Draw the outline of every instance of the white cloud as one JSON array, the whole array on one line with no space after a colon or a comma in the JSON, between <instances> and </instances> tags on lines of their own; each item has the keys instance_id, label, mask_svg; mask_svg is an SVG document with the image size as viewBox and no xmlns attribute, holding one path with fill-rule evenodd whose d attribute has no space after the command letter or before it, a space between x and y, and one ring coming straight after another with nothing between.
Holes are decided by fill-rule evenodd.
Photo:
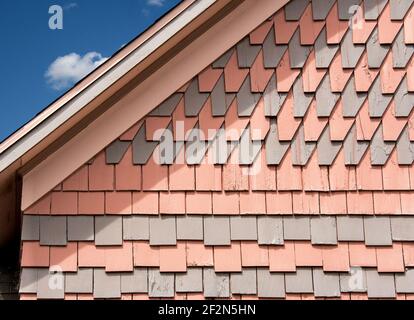
<instances>
[{"instance_id":1,"label":"white cloud","mask_svg":"<svg viewBox=\"0 0 414 320\"><path fill-rule=\"evenodd\" d=\"M51 64L45 74L48 83L54 90L60 90L68 88L83 78L107 60L107 57L103 57L100 53L94 52L90 52L82 56L76 53L72 53L58 58Z\"/></svg>"},{"instance_id":2,"label":"white cloud","mask_svg":"<svg viewBox=\"0 0 414 320\"><path fill-rule=\"evenodd\" d=\"M151 6L155 6L162 7L164 4L165 0L147 0L147 4Z\"/></svg>"}]
</instances>

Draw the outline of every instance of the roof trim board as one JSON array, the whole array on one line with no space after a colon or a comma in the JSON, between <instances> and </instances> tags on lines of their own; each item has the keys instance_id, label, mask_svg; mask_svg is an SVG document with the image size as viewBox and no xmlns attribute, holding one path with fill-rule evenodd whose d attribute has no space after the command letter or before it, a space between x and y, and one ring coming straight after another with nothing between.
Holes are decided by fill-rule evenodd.
<instances>
[{"instance_id":1,"label":"roof trim board","mask_svg":"<svg viewBox=\"0 0 414 320\"><path fill-rule=\"evenodd\" d=\"M132 52L90 85L82 92L66 103L43 121L39 123L30 131L12 144L5 144L6 148L1 150L0 159L0 172L17 160L62 124L69 119L118 80L165 43L172 37L195 19L218 0L201 0L193 3L165 26Z\"/></svg>"},{"instance_id":2,"label":"roof trim board","mask_svg":"<svg viewBox=\"0 0 414 320\"><path fill-rule=\"evenodd\" d=\"M23 177L22 210L26 209L34 203L102 149L148 113L179 88L190 80L196 74L200 72L209 64L229 49L261 23L285 5L290 0L278 0L276 6L274 0L245 0L224 18L219 21L175 56L170 62L159 69L72 139L29 172ZM150 89L156 84L159 90L156 96L152 95ZM209 0L201 1L205 5L214 3ZM188 64L190 57L194 63ZM130 117L132 113L136 117ZM100 85L104 84L101 79ZM119 73L121 69L117 69Z\"/></svg>"}]
</instances>

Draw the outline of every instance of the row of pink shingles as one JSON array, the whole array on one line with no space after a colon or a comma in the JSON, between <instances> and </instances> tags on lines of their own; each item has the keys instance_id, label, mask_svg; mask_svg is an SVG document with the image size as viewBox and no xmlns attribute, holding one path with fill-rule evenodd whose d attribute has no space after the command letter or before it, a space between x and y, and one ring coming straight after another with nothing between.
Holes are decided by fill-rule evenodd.
<instances>
[{"instance_id":1,"label":"row of pink shingles","mask_svg":"<svg viewBox=\"0 0 414 320\"><path fill-rule=\"evenodd\" d=\"M395 242L391 247L368 247L363 243L350 243L342 242L335 246L314 246L309 242L286 242L284 246L260 246L255 242L234 242L229 246L206 247L202 242L178 242L176 246L151 246L145 241L138 242L124 242L122 246L106 247L96 247L93 242L71 242L66 247L40 246L38 242L23 242L21 267L36 268L54 266L59 266L63 272L77 272L79 268L105 268L106 272L132 272L134 267L149 267L160 268L160 272L187 272L188 267L214 267L216 272L242 272L242 268L251 268L260 267L269 268L270 272L296 272L297 268L304 267L323 267L324 272L349 272L351 267L362 267L375 268L382 273L404 273L407 267L414 267L414 245L410 243L403 243Z\"/></svg>"},{"instance_id":2,"label":"row of pink shingles","mask_svg":"<svg viewBox=\"0 0 414 320\"><path fill-rule=\"evenodd\" d=\"M28 209L25 213L36 215L93 215L114 214L126 215L137 214L206 214L236 215L241 214L271 215L296 214L358 214L365 215L414 214L414 194L410 192L337 192L329 193L307 192L253 192L249 193L229 192L221 193L199 192L105 192L53 192Z\"/></svg>"}]
</instances>

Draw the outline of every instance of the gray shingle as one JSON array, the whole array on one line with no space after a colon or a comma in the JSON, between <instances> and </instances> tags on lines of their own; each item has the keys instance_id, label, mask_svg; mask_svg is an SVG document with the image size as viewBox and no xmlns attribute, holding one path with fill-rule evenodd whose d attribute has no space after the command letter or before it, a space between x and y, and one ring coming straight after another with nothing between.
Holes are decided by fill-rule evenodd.
<instances>
[{"instance_id":1,"label":"gray shingle","mask_svg":"<svg viewBox=\"0 0 414 320\"><path fill-rule=\"evenodd\" d=\"M410 294L414 293L414 269L409 269L403 274L397 274L395 275L396 289L397 293L410 293Z\"/></svg>"},{"instance_id":2,"label":"gray shingle","mask_svg":"<svg viewBox=\"0 0 414 320\"><path fill-rule=\"evenodd\" d=\"M390 0L391 20L400 20L404 19L404 18L412 4L413 4L414 0Z\"/></svg>"},{"instance_id":3,"label":"gray shingle","mask_svg":"<svg viewBox=\"0 0 414 320\"><path fill-rule=\"evenodd\" d=\"M94 231L94 216L68 216L68 241L94 241L95 232Z\"/></svg>"},{"instance_id":4,"label":"gray shingle","mask_svg":"<svg viewBox=\"0 0 414 320\"><path fill-rule=\"evenodd\" d=\"M371 140L371 147L370 145L371 153L371 161L372 165L385 165L395 146L395 142L385 142L383 136L383 128L382 124L381 124Z\"/></svg>"},{"instance_id":5,"label":"gray shingle","mask_svg":"<svg viewBox=\"0 0 414 320\"><path fill-rule=\"evenodd\" d=\"M93 294L95 299L115 299L121 297L121 275L118 273L106 273L104 269L94 269L94 279Z\"/></svg>"},{"instance_id":6,"label":"gray shingle","mask_svg":"<svg viewBox=\"0 0 414 320\"><path fill-rule=\"evenodd\" d=\"M410 216L406 216L402 217L392 217L391 219L392 239L395 241L414 241L414 217Z\"/></svg>"},{"instance_id":7,"label":"gray shingle","mask_svg":"<svg viewBox=\"0 0 414 320\"><path fill-rule=\"evenodd\" d=\"M230 218L231 240L257 240L258 235L257 228L257 218L254 216L232 216Z\"/></svg>"},{"instance_id":8,"label":"gray shingle","mask_svg":"<svg viewBox=\"0 0 414 320\"><path fill-rule=\"evenodd\" d=\"M214 67L212 68L225 68L225 67L230 59L234 51L235 50L231 49L225 53L214 62L212 66Z\"/></svg>"},{"instance_id":9,"label":"gray shingle","mask_svg":"<svg viewBox=\"0 0 414 320\"><path fill-rule=\"evenodd\" d=\"M315 42L315 59L316 67L319 68L329 68L334 57L339 48L339 45L335 45L329 44L327 42L327 33L326 28L324 28L318 37Z\"/></svg>"},{"instance_id":10,"label":"gray shingle","mask_svg":"<svg viewBox=\"0 0 414 320\"><path fill-rule=\"evenodd\" d=\"M225 90L224 73L219 79L214 88L211 94L212 111L212 115L215 116L224 116L226 113L231 103L229 101L228 97L229 95L225 93Z\"/></svg>"},{"instance_id":11,"label":"gray shingle","mask_svg":"<svg viewBox=\"0 0 414 320\"><path fill-rule=\"evenodd\" d=\"M189 87L188 87L184 97L185 101L185 115L189 117L193 117L198 116L199 113L204 104L209 96L209 94L205 93L200 93L199 90L198 78L195 78L191 83Z\"/></svg>"},{"instance_id":12,"label":"gray shingle","mask_svg":"<svg viewBox=\"0 0 414 320\"><path fill-rule=\"evenodd\" d=\"M252 136L250 127L248 127L243 133L240 140L238 147L239 155L239 164L242 165L252 165L255 160L260 152L262 148L262 141L260 140L252 140L251 138Z\"/></svg>"},{"instance_id":13,"label":"gray shingle","mask_svg":"<svg viewBox=\"0 0 414 320\"><path fill-rule=\"evenodd\" d=\"M250 41L248 36L241 41L237 44L237 50L238 64L240 68L249 68L251 67L260 51L261 47L262 46L252 45L251 46Z\"/></svg>"},{"instance_id":14,"label":"gray shingle","mask_svg":"<svg viewBox=\"0 0 414 320\"><path fill-rule=\"evenodd\" d=\"M393 59L393 67L396 68L404 68L406 67L414 52L414 45L408 44L405 43L404 27L403 29L402 27L394 42L392 47Z\"/></svg>"},{"instance_id":15,"label":"gray shingle","mask_svg":"<svg viewBox=\"0 0 414 320\"><path fill-rule=\"evenodd\" d=\"M366 270L367 281L368 293L368 298L395 298L396 292L395 294L395 289L394 274L380 274L375 270Z\"/></svg>"},{"instance_id":16,"label":"gray shingle","mask_svg":"<svg viewBox=\"0 0 414 320\"><path fill-rule=\"evenodd\" d=\"M149 240L149 216L139 215L133 215L135 216L123 217L123 240Z\"/></svg>"},{"instance_id":17,"label":"gray shingle","mask_svg":"<svg viewBox=\"0 0 414 320\"><path fill-rule=\"evenodd\" d=\"M133 157L133 163L137 165L143 165L147 163L150 157L154 151L158 144L158 142L146 142L146 122L141 127L134 139L132 143Z\"/></svg>"},{"instance_id":18,"label":"gray shingle","mask_svg":"<svg viewBox=\"0 0 414 320\"><path fill-rule=\"evenodd\" d=\"M335 0L312 0L312 5L313 19L317 21L321 20L325 20L328 14L335 2Z\"/></svg>"},{"instance_id":19,"label":"gray shingle","mask_svg":"<svg viewBox=\"0 0 414 320\"><path fill-rule=\"evenodd\" d=\"M189 165L197 165L201 163L205 157L207 150L208 146L208 142L204 140L208 138L208 134L206 137L201 137L202 134L197 125L190 133L188 136L188 140L185 147L185 153L186 163Z\"/></svg>"},{"instance_id":20,"label":"gray shingle","mask_svg":"<svg viewBox=\"0 0 414 320\"><path fill-rule=\"evenodd\" d=\"M371 117L382 117L384 113L392 99L393 95L386 95L382 94L381 81L380 77L377 77L370 89L368 96L369 109L369 113Z\"/></svg>"},{"instance_id":21,"label":"gray shingle","mask_svg":"<svg viewBox=\"0 0 414 320\"><path fill-rule=\"evenodd\" d=\"M290 145L290 142L280 142L278 135L277 123L275 119L270 119L270 130L267 137L265 142L266 158L268 165L279 165L287 151Z\"/></svg>"},{"instance_id":22,"label":"gray shingle","mask_svg":"<svg viewBox=\"0 0 414 320\"><path fill-rule=\"evenodd\" d=\"M230 292L229 275L224 273L216 273L213 268L205 268L203 271L204 295L207 298L227 298L230 296Z\"/></svg>"},{"instance_id":23,"label":"gray shingle","mask_svg":"<svg viewBox=\"0 0 414 320\"><path fill-rule=\"evenodd\" d=\"M287 240L311 240L310 223L310 217L283 217L284 239Z\"/></svg>"},{"instance_id":24,"label":"gray shingle","mask_svg":"<svg viewBox=\"0 0 414 320\"><path fill-rule=\"evenodd\" d=\"M183 96L183 94L179 93L175 93L162 103L153 111L150 114L150 116L160 116L164 117L171 116Z\"/></svg>"},{"instance_id":25,"label":"gray shingle","mask_svg":"<svg viewBox=\"0 0 414 320\"><path fill-rule=\"evenodd\" d=\"M283 221L282 217L265 216L257 218L258 228L258 241L259 245L284 245L283 225Z\"/></svg>"},{"instance_id":26,"label":"gray shingle","mask_svg":"<svg viewBox=\"0 0 414 320\"><path fill-rule=\"evenodd\" d=\"M285 277L283 273L270 273L268 269L262 268L258 268L257 272L258 294L259 298L285 298Z\"/></svg>"},{"instance_id":27,"label":"gray shingle","mask_svg":"<svg viewBox=\"0 0 414 320\"><path fill-rule=\"evenodd\" d=\"M263 96L264 100L265 114L266 117L276 117L278 114L283 104L286 99L287 95L286 93L279 93L277 90L276 80L276 76L274 75L273 74L266 88Z\"/></svg>"},{"instance_id":28,"label":"gray shingle","mask_svg":"<svg viewBox=\"0 0 414 320\"><path fill-rule=\"evenodd\" d=\"M93 293L93 269L79 269L77 273L67 273L65 279L65 293Z\"/></svg>"},{"instance_id":29,"label":"gray shingle","mask_svg":"<svg viewBox=\"0 0 414 320\"><path fill-rule=\"evenodd\" d=\"M405 127L397 143L397 151L398 163L401 165L412 165L412 164L414 160L414 143L410 141L408 129L408 127Z\"/></svg>"},{"instance_id":30,"label":"gray shingle","mask_svg":"<svg viewBox=\"0 0 414 320\"><path fill-rule=\"evenodd\" d=\"M61 246L65 246L67 243L67 221L65 216L58 216L60 217L52 216L41 216L40 219L40 245Z\"/></svg>"},{"instance_id":31,"label":"gray shingle","mask_svg":"<svg viewBox=\"0 0 414 320\"><path fill-rule=\"evenodd\" d=\"M316 97L317 113L318 117L329 117L336 104L340 97L340 93L333 93L331 90L330 77L328 73L324 78L316 92Z\"/></svg>"},{"instance_id":32,"label":"gray shingle","mask_svg":"<svg viewBox=\"0 0 414 320\"><path fill-rule=\"evenodd\" d=\"M366 273L364 269L355 267L356 268L351 268L351 272L347 274L341 273L340 276L341 292L345 293L356 292L367 292L367 290Z\"/></svg>"},{"instance_id":33,"label":"gray shingle","mask_svg":"<svg viewBox=\"0 0 414 320\"><path fill-rule=\"evenodd\" d=\"M203 227L203 216L178 216L177 219L177 240L204 240Z\"/></svg>"},{"instance_id":34,"label":"gray shingle","mask_svg":"<svg viewBox=\"0 0 414 320\"><path fill-rule=\"evenodd\" d=\"M106 155L106 163L109 164L117 164L121 161L124 156L125 153L130 145L130 141L124 141L116 140L110 145L105 149Z\"/></svg>"},{"instance_id":35,"label":"gray shingle","mask_svg":"<svg viewBox=\"0 0 414 320\"><path fill-rule=\"evenodd\" d=\"M230 218L225 216L204 216L204 241L205 245L210 246L227 245L231 245L230 228Z\"/></svg>"},{"instance_id":36,"label":"gray shingle","mask_svg":"<svg viewBox=\"0 0 414 320\"><path fill-rule=\"evenodd\" d=\"M285 7L285 16L287 21L296 21L300 19L307 6L309 2L309 0L291 0Z\"/></svg>"},{"instance_id":37,"label":"gray shingle","mask_svg":"<svg viewBox=\"0 0 414 320\"><path fill-rule=\"evenodd\" d=\"M95 219L95 245L100 246L111 246L122 245L123 241L122 226L122 216L96 216Z\"/></svg>"},{"instance_id":38,"label":"gray shingle","mask_svg":"<svg viewBox=\"0 0 414 320\"><path fill-rule=\"evenodd\" d=\"M303 123L299 128L297 134L293 139L291 144L292 158L292 164L300 166L306 166L316 146L316 142L305 142L304 128Z\"/></svg>"},{"instance_id":39,"label":"gray shingle","mask_svg":"<svg viewBox=\"0 0 414 320\"><path fill-rule=\"evenodd\" d=\"M337 216L337 223L338 241L364 241L364 227L363 218L358 216Z\"/></svg>"},{"instance_id":40,"label":"gray shingle","mask_svg":"<svg viewBox=\"0 0 414 320\"><path fill-rule=\"evenodd\" d=\"M345 165L358 165L362 159L362 158L369 146L369 141L357 141L356 125L354 124L348 134L344 142L344 146L343 151L344 149Z\"/></svg>"},{"instance_id":41,"label":"gray shingle","mask_svg":"<svg viewBox=\"0 0 414 320\"><path fill-rule=\"evenodd\" d=\"M287 45L276 45L275 36L274 30L272 28L272 30L267 36L263 44L264 67L267 68L276 68L279 64L288 47Z\"/></svg>"},{"instance_id":42,"label":"gray shingle","mask_svg":"<svg viewBox=\"0 0 414 320\"><path fill-rule=\"evenodd\" d=\"M25 215L23 215L23 219L21 235L21 240L24 241L38 241L40 238L40 221L39 216Z\"/></svg>"},{"instance_id":43,"label":"gray shingle","mask_svg":"<svg viewBox=\"0 0 414 320\"><path fill-rule=\"evenodd\" d=\"M232 273L230 277L231 291L234 294L239 294L246 295L251 294L253 295L257 294L257 280L256 269L243 269L241 273Z\"/></svg>"},{"instance_id":44,"label":"gray shingle","mask_svg":"<svg viewBox=\"0 0 414 320\"><path fill-rule=\"evenodd\" d=\"M312 47L310 46L302 46L300 42L300 34L299 27L291 39L289 43L289 55L291 68L303 68L304 65L311 51Z\"/></svg>"},{"instance_id":45,"label":"gray shingle","mask_svg":"<svg viewBox=\"0 0 414 320\"><path fill-rule=\"evenodd\" d=\"M362 105L365 101L367 97L367 93L360 93L356 92L355 81L354 77L351 77L342 94L343 112L343 117L356 117Z\"/></svg>"},{"instance_id":46,"label":"gray shingle","mask_svg":"<svg viewBox=\"0 0 414 320\"><path fill-rule=\"evenodd\" d=\"M337 234L336 221L335 217L328 216L330 217L319 217L311 218L311 236L312 244L318 244L331 245L337 244Z\"/></svg>"},{"instance_id":47,"label":"gray shingle","mask_svg":"<svg viewBox=\"0 0 414 320\"><path fill-rule=\"evenodd\" d=\"M285 276L286 289L286 293L313 293L313 289L312 270L311 268L298 268L296 273L286 273Z\"/></svg>"},{"instance_id":48,"label":"gray shingle","mask_svg":"<svg viewBox=\"0 0 414 320\"><path fill-rule=\"evenodd\" d=\"M364 217L365 240L366 246L388 246L392 245L391 228L390 217Z\"/></svg>"},{"instance_id":49,"label":"gray shingle","mask_svg":"<svg viewBox=\"0 0 414 320\"><path fill-rule=\"evenodd\" d=\"M121 293L148 293L148 270L145 268L134 268L134 271L131 273L121 273Z\"/></svg>"},{"instance_id":50,"label":"gray shingle","mask_svg":"<svg viewBox=\"0 0 414 320\"><path fill-rule=\"evenodd\" d=\"M171 273L160 273L158 269L149 269L148 273L149 283L149 296L153 298L170 298L174 297L175 293L174 284L175 276Z\"/></svg>"},{"instance_id":51,"label":"gray shingle","mask_svg":"<svg viewBox=\"0 0 414 320\"><path fill-rule=\"evenodd\" d=\"M398 117L408 117L410 114L414 106L414 93L410 92L408 92L407 83L407 78L404 78L396 92L394 96L395 110L395 116Z\"/></svg>"},{"instance_id":52,"label":"gray shingle","mask_svg":"<svg viewBox=\"0 0 414 320\"><path fill-rule=\"evenodd\" d=\"M356 9L356 7L360 4L361 0L338 0L338 15L340 20L349 20L352 15L354 14L354 10L351 9Z\"/></svg>"},{"instance_id":53,"label":"gray shingle","mask_svg":"<svg viewBox=\"0 0 414 320\"><path fill-rule=\"evenodd\" d=\"M368 63L369 68L380 68L390 48L391 47L387 45L383 45L379 43L378 32L378 28L375 28L372 33L368 40L366 45L367 49Z\"/></svg>"},{"instance_id":54,"label":"gray shingle","mask_svg":"<svg viewBox=\"0 0 414 320\"><path fill-rule=\"evenodd\" d=\"M329 124L325 129L320 138L317 144L318 156L319 165L331 166L338 154L343 144L339 142L332 141L331 142Z\"/></svg>"},{"instance_id":55,"label":"gray shingle","mask_svg":"<svg viewBox=\"0 0 414 320\"><path fill-rule=\"evenodd\" d=\"M37 297L37 299L41 300L45 299L46 300L53 300L60 299L58 300L64 299L65 293L64 289L65 283L65 275L61 273L50 272L49 269L38 269Z\"/></svg>"},{"instance_id":56,"label":"gray shingle","mask_svg":"<svg viewBox=\"0 0 414 320\"><path fill-rule=\"evenodd\" d=\"M242 86L237 94L238 110L238 115L241 117L250 117L254 111L261 97L261 94L253 93L251 91L251 83L250 76L247 76Z\"/></svg>"},{"instance_id":57,"label":"gray shingle","mask_svg":"<svg viewBox=\"0 0 414 320\"><path fill-rule=\"evenodd\" d=\"M150 217L150 244L154 246L165 245L176 245L177 236L176 227L176 220L175 216L161 216L157 217Z\"/></svg>"},{"instance_id":58,"label":"gray shingle","mask_svg":"<svg viewBox=\"0 0 414 320\"><path fill-rule=\"evenodd\" d=\"M382 12L384 8L387 3L387 0L364 0L364 4L365 20L377 20Z\"/></svg>"},{"instance_id":59,"label":"gray shingle","mask_svg":"<svg viewBox=\"0 0 414 320\"><path fill-rule=\"evenodd\" d=\"M294 112L294 116L297 117L304 117L314 97L314 93L305 93L303 87L303 81L302 76L299 76L296 80L293 86Z\"/></svg>"},{"instance_id":60,"label":"gray shingle","mask_svg":"<svg viewBox=\"0 0 414 320\"><path fill-rule=\"evenodd\" d=\"M342 63L343 68L355 68L359 60L365 49L365 45L353 44L352 30L348 30L344 37L342 41L341 47L341 51Z\"/></svg>"},{"instance_id":61,"label":"gray shingle","mask_svg":"<svg viewBox=\"0 0 414 320\"><path fill-rule=\"evenodd\" d=\"M34 268L23 268L20 275L20 280L19 293L37 293L38 269Z\"/></svg>"},{"instance_id":62,"label":"gray shingle","mask_svg":"<svg viewBox=\"0 0 414 320\"><path fill-rule=\"evenodd\" d=\"M199 292L203 292L203 272L202 268L189 268L186 273L184 273L176 274L175 281L176 279L176 292L184 292L188 293Z\"/></svg>"},{"instance_id":63,"label":"gray shingle","mask_svg":"<svg viewBox=\"0 0 414 320\"><path fill-rule=\"evenodd\" d=\"M340 297L341 293L340 291L340 287L339 274L335 273L325 273L321 268L314 268L313 271L313 277L314 289L315 297Z\"/></svg>"}]
</instances>

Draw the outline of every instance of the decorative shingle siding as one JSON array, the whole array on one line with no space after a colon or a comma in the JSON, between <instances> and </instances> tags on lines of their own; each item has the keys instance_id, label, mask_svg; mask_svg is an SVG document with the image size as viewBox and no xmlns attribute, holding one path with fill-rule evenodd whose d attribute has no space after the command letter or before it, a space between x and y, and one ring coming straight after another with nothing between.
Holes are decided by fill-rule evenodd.
<instances>
[{"instance_id":1,"label":"decorative shingle siding","mask_svg":"<svg viewBox=\"0 0 414 320\"><path fill-rule=\"evenodd\" d=\"M313 1L293 0L197 76L42 199L24 213L22 239L22 269L20 291L22 299L157 299L164 298L187 299L221 298L244 299L270 298L281 299L365 299L369 298L410 299L414 298L414 150L413 116L414 98L414 1ZM58 277L62 285L52 290L48 285L50 277ZM63 274L49 273L48 268L57 266ZM351 12L357 12L353 24L349 24Z\"/></svg>"}]
</instances>

